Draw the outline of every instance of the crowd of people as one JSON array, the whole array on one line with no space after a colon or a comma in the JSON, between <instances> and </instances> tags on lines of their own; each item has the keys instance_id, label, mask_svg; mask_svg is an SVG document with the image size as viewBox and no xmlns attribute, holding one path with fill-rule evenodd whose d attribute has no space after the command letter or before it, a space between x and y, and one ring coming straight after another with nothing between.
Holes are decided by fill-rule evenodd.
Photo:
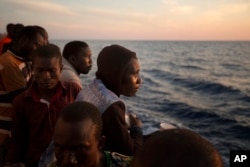
<instances>
[{"instance_id":1,"label":"crowd of people","mask_svg":"<svg viewBox=\"0 0 250 167\"><path fill-rule=\"evenodd\" d=\"M64 47L62 53L58 46L49 42L49 35L45 28L35 25L10 24L6 26L7 35L0 42L0 136L1 166L8 167L67 167L71 166L86 167L161 167L197 166L202 167L222 167L223 165L220 154L210 142L193 131L181 128L160 130L145 137L142 132L142 121L135 115L127 112L126 104L119 95L134 96L142 83L139 60L135 52L123 46L115 44L105 47L98 53L96 78L89 84L84 87L79 74L88 74L92 67L91 47L85 41L70 41Z\"/></svg>"}]
</instances>

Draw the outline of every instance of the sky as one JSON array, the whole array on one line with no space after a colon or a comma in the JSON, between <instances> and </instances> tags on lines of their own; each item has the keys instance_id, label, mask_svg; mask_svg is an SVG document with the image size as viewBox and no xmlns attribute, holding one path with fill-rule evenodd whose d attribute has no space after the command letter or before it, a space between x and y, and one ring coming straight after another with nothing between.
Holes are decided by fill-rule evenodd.
<instances>
[{"instance_id":1,"label":"sky","mask_svg":"<svg viewBox=\"0 0 250 167\"><path fill-rule=\"evenodd\" d=\"M25 25L38 25L42 26L48 31L50 39L98 39L129 40L246 40L250 41L250 0L128 0L124 1L118 0L0 0L0 33L6 32L6 25L9 23L21 23Z\"/></svg>"}]
</instances>

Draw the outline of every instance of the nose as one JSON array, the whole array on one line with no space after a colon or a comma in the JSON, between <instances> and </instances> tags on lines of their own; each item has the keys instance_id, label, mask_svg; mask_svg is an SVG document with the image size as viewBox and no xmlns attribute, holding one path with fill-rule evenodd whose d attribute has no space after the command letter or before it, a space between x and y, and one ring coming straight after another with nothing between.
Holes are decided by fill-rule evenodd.
<instances>
[{"instance_id":1,"label":"nose","mask_svg":"<svg viewBox=\"0 0 250 167\"><path fill-rule=\"evenodd\" d=\"M89 62L89 64L92 65L92 59L90 57Z\"/></svg>"},{"instance_id":2,"label":"nose","mask_svg":"<svg viewBox=\"0 0 250 167\"><path fill-rule=\"evenodd\" d=\"M76 165L78 162L74 152L70 151L66 151L68 152L65 152L63 160L63 164L68 165Z\"/></svg>"},{"instance_id":3,"label":"nose","mask_svg":"<svg viewBox=\"0 0 250 167\"><path fill-rule=\"evenodd\" d=\"M142 77L141 79L141 75L139 75L138 78L137 82L138 84L142 84L143 82Z\"/></svg>"},{"instance_id":4,"label":"nose","mask_svg":"<svg viewBox=\"0 0 250 167\"><path fill-rule=\"evenodd\" d=\"M51 75L49 71L48 70L44 70L42 73L42 77L45 78L51 78Z\"/></svg>"}]
</instances>

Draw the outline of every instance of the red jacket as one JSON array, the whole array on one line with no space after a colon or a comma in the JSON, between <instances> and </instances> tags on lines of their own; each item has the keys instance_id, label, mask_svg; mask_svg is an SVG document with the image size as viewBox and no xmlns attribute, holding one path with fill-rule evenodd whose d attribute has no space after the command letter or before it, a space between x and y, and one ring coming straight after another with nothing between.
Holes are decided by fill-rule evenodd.
<instances>
[{"instance_id":1,"label":"red jacket","mask_svg":"<svg viewBox=\"0 0 250 167\"><path fill-rule=\"evenodd\" d=\"M77 95L80 90L79 86L73 83L66 83L59 82L57 86L57 91L56 93L50 102L49 107L47 104L40 102L40 98L36 90L36 84L34 83L30 88L19 95L14 99L13 104L14 108L12 116L12 131L11 129L12 136L9 150L8 151L7 162L13 163L18 162L23 162L28 165L38 162L41 155L45 150L49 144L52 138L55 125L58 115L64 106L70 103L74 102Z\"/></svg>"}]
</instances>

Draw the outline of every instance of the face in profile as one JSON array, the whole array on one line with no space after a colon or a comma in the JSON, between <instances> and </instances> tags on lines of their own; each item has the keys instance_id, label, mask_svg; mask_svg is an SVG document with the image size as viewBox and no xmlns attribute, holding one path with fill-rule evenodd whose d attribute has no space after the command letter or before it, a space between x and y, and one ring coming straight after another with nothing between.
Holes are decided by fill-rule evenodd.
<instances>
[{"instance_id":1,"label":"face in profile","mask_svg":"<svg viewBox=\"0 0 250 167\"><path fill-rule=\"evenodd\" d=\"M78 52L76 56L72 57L71 62L79 74L88 74L92 67L92 57L91 59L92 54L90 48L88 47L82 47L79 52Z\"/></svg>"},{"instance_id":2,"label":"face in profile","mask_svg":"<svg viewBox=\"0 0 250 167\"><path fill-rule=\"evenodd\" d=\"M34 52L37 48L46 44L46 42L42 35L38 34L32 39L26 39L24 36L23 38L21 46L20 44L21 48L21 55L27 59L27 60L31 60L33 58L31 57Z\"/></svg>"},{"instance_id":3,"label":"face in profile","mask_svg":"<svg viewBox=\"0 0 250 167\"><path fill-rule=\"evenodd\" d=\"M34 76L37 83L38 87L39 88L43 90L49 90L55 88L59 80L62 67L62 65L59 58L55 57L49 58L45 58L41 56L37 56L34 58L33 65Z\"/></svg>"},{"instance_id":4,"label":"face in profile","mask_svg":"<svg viewBox=\"0 0 250 167\"><path fill-rule=\"evenodd\" d=\"M95 166L99 163L100 157L100 144L102 139L98 140L95 133L95 126L90 119L83 121L71 123L66 122L61 119L59 119L57 124L55 128L54 138L55 148L55 155L57 159L57 165L60 167L90 167Z\"/></svg>"},{"instance_id":5,"label":"face in profile","mask_svg":"<svg viewBox=\"0 0 250 167\"><path fill-rule=\"evenodd\" d=\"M132 58L128 64L128 66L126 67L122 81L121 88L121 94L127 96L134 96L138 90L142 82L142 80L139 74L140 70L140 66L138 60L134 58Z\"/></svg>"}]
</instances>

